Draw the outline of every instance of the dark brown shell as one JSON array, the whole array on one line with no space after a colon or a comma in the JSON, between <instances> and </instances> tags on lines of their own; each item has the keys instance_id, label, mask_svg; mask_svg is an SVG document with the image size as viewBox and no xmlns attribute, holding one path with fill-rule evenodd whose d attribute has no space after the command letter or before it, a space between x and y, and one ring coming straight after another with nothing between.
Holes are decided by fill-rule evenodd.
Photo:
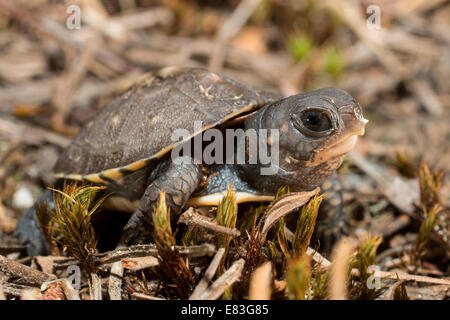
<instances>
[{"instance_id":1,"label":"dark brown shell","mask_svg":"<svg viewBox=\"0 0 450 320\"><path fill-rule=\"evenodd\" d=\"M152 159L161 157L176 145L170 139L175 129L186 129L190 132L194 133L194 121L202 121L205 130L242 114L259 108L266 103L275 99L275 95L253 89L227 78L203 69L185 68L165 68L156 75L144 78L99 111L93 120L87 124L60 157L55 168L56 176L79 180L85 179L101 183L100 173L111 180L121 178L120 172L134 171L143 167Z\"/></svg>"}]
</instances>

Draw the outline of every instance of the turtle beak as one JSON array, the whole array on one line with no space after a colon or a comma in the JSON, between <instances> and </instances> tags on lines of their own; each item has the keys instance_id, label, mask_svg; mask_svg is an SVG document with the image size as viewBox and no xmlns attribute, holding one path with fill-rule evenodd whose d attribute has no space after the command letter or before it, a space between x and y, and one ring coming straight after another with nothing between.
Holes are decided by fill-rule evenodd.
<instances>
[{"instance_id":1,"label":"turtle beak","mask_svg":"<svg viewBox=\"0 0 450 320\"><path fill-rule=\"evenodd\" d=\"M326 148L322 149L319 153L315 153L312 158L312 159L305 162L305 165L308 167L316 166L331 159L335 157L341 156L347 153L352 150L355 146L357 142L357 134L350 133L352 134L347 135L336 143Z\"/></svg>"},{"instance_id":2,"label":"turtle beak","mask_svg":"<svg viewBox=\"0 0 450 320\"><path fill-rule=\"evenodd\" d=\"M365 134L365 127L369 120L365 119L362 114L361 109L358 104L354 105L346 106L342 107L340 113L341 118L345 126L345 130L348 135L361 135L361 136Z\"/></svg>"},{"instance_id":3,"label":"turtle beak","mask_svg":"<svg viewBox=\"0 0 450 320\"><path fill-rule=\"evenodd\" d=\"M354 132L355 135L361 135L361 136L365 134L365 125L370 121L364 118L360 118L362 119L359 119L359 122L355 129L357 129Z\"/></svg>"},{"instance_id":4,"label":"turtle beak","mask_svg":"<svg viewBox=\"0 0 450 320\"><path fill-rule=\"evenodd\" d=\"M357 117L352 116L349 120L348 117L346 123L349 135L359 135L361 136L365 134L365 126L370 121L361 116L356 118Z\"/></svg>"}]
</instances>

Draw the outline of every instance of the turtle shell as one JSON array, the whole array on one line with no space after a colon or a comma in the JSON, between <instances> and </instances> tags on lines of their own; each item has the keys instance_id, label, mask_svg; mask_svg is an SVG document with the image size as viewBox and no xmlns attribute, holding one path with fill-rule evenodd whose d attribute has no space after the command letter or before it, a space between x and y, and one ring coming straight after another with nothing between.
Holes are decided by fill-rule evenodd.
<instances>
[{"instance_id":1,"label":"turtle shell","mask_svg":"<svg viewBox=\"0 0 450 320\"><path fill-rule=\"evenodd\" d=\"M276 99L275 95L248 87L224 76L200 68L186 68L170 67L161 70L154 75L148 75L124 92L99 111L91 122L87 123L60 157L54 169L57 178L77 180L86 180L96 183L107 183L111 180L118 180L128 173L142 169L166 154L181 142L172 142L171 136L175 129L185 129L192 133L192 137L201 132L194 132L194 121L202 121L203 131L253 111L267 103Z\"/></svg>"}]
</instances>

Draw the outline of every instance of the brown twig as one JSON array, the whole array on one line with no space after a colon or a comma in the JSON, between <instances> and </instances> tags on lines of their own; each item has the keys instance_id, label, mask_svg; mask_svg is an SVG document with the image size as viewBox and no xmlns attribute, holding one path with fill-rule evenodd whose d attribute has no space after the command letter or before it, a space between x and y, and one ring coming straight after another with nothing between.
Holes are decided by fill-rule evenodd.
<instances>
[{"instance_id":1,"label":"brown twig","mask_svg":"<svg viewBox=\"0 0 450 320\"><path fill-rule=\"evenodd\" d=\"M3 292L4 295L10 295L16 297L21 297L25 291L30 290L28 289L33 289L34 287L11 283L1 283L0 281L0 292Z\"/></svg>"},{"instance_id":2,"label":"brown twig","mask_svg":"<svg viewBox=\"0 0 450 320\"><path fill-rule=\"evenodd\" d=\"M132 272L135 272L159 265L159 261L158 258L151 256L145 256L147 257L142 257L130 258L122 259L122 267Z\"/></svg>"},{"instance_id":3,"label":"brown twig","mask_svg":"<svg viewBox=\"0 0 450 320\"><path fill-rule=\"evenodd\" d=\"M52 275L36 270L24 265L18 263L12 260L0 255L0 272L6 276L12 278L15 283L18 284L34 286L41 286L43 282L53 279L57 278L53 275Z\"/></svg>"},{"instance_id":4,"label":"brown twig","mask_svg":"<svg viewBox=\"0 0 450 320\"><path fill-rule=\"evenodd\" d=\"M68 301L69 300L80 300L80 298L78 290L74 289L71 284L66 280L68 279L64 279L61 281L61 285L64 293Z\"/></svg>"},{"instance_id":5,"label":"brown twig","mask_svg":"<svg viewBox=\"0 0 450 320\"><path fill-rule=\"evenodd\" d=\"M245 261L244 259L239 259L238 261L234 262L228 270L224 273L206 290L200 295L199 300L213 300L217 299L224 293L227 288L235 282L238 281L242 273L244 267Z\"/></svg>"},{"instance_id":6,"label":"brown twig","mask_svg":"<svg viewBox=\"0 0 450 320\"><path fill-rule=\"evenodd\" d=\"M228 235L234 237L240 237L240 232L235 228L230 228L220 225L213 219L204 216L198 213L191 207L183 213L179 218L178 223L182 223L191 226L193 225L201 227L218 234L223 234Z\"/></svg>"},{"instance_id":7,"label":"brown twig","mask_svg":"<svg viewBox=\"0 0 450 320\"><path fill-rule=\"evenodd\" d=\"M119 261L125 258L131 258L151 256L158 257L158 250L154 244L147 244L145 245L137 245L124 248L119 248L114 250L99 254L95 255L94 260L97 265L102 265ZM191 257L210 256L214 254L216 250L214 245L205 243L204 244L193 246L177 246L177 249L182 256L187 257Z\"/></svg>"},{"instance_id":8,"label":"brown twig","mask_svg":"<svg viewBox=\"0 0 450 320\"><path fill-rule=\"evenodd\" d=\"M310 247L308 247L305 253L312 257L313 260L318 264L324 267L329 267L332 263L318 252ZM294 233L285 226L284 228L285 232L286 238L289 242L292 242L294 238Z\"/></svg>"},{"instance_id":9,"label":"brown twig","mask_svg":"<svg viewBox=\"0 0 450 320\"><path fill-rule=\"evenodd\" d=\"M90 299L93 300L102 300L102 285L100 277L95 273L90 273L89 278L89 283Z\"/></svg>"},{"instance_id":10,"label":"brown twig","mask_svg":"<svg viewBox=\"0 0 450 320\"><path fill-rule=\"evenodd\" d=\"M121 261L117 261L112 264L109 278L108 287L108 293L111 300L122 300L122 278L124 270L123 271L122 263Z\"/></svg>"},{"instance_id":11,"label":"brown twig","mask_svg":"<svg viewBox=\"0 0 450 320\"><path fill-rule=\"evenodd\" d=\"M138 29L149 28L158 25L169 25L174 21L174 16L172 11L165 7L155 7L153 8L137 12L128 13L117 17L113 17L112 20L121 25L127 30L133 30Z\"/></svg>"},{"instance_id":12,"label":"brown twig","mask_svg":"<svg viewBox=\"0 0 450 320\"><path fill-rule=\"evenodd\" d=\"M4 255L15 252L20 252L24 250L25 250L26 247L22 245L5 245L1 244L0 247L0 255Z\"/></svg>"},{"instance_id":13,"label":"brown twig","mask_svg":"<svg viewBox=\"0 0 450 320\"><path fill-rule=\"evenodd\" d=\"M132 297L138 300L165 300L167 299L152 296L141 293L135 292L131 294Z\"/></svg>"},{"instance_id":14,"label":"brown twig","mask_svg":"<svg viewBox=\"0 0 450 320\"><path fill-rule=\"evenodd\" d=\"M189 300L197 300L203 293L211 282L219 266L223 256L225 252L225 248L220 248L216 253L216 254L211 262L204 275L198 284L189 298Z\"/></svg>"},{"instance_id":15,"label":"brown twig","mask_svg":"<svg viewBox=\"0 0 450 320\"><path fill-rule=\"evenodd\" d=\"M409 274L402 272L393 272L379 271L376 275L381 278L387 278L395 280L407 280L425 283L436 284L440 284L450 286L450 280L444 279L440 279L424 276L415 275ZM358 270L353 268L351 272L353 276L359 276L360 274Z\"/></svg>"}]
</instances>

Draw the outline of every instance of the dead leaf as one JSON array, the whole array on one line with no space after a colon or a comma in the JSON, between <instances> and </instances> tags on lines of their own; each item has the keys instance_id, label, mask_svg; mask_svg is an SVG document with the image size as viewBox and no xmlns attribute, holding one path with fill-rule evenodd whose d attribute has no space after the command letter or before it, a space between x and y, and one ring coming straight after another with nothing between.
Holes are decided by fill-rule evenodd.
<instances>
[{"instance_id":1,"label":"dead leaf","mask_svg":"<svg viewBox=\"0 0 450 320\"><path fill-rule=\"evenodd\" d=\"M258 225L258 229L260 232L259 239L261 244L264 243L268 232L273 225L280 219L285 216L292 211L300 207L306 203L311 197L317 194L320 190L320 188L317 188L312 191L308 192L296 192L290 193L281 197L269 205L263 215Z\"/></svg>"}]
</instances>

